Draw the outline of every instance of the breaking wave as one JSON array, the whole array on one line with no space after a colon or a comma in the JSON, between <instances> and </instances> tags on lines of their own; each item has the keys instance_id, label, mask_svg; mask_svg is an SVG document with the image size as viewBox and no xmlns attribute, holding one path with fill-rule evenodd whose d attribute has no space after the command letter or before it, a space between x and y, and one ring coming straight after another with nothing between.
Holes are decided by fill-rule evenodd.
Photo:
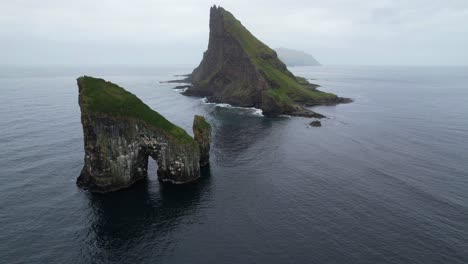
<instances>
[{"instance_id":1,"label":"breaking wave","mask_svg":"<svg viewBox=\"0 0 468 264\"><path fill-rule=\"evenodd\" d=\"M206 97L201 99L201 102L205 104L214 105L214 107L218 107L232 109L237 109L248 112L250 114L257 116L264 116L262 110L254 107L245 107L233 106L229 104L225 103L214 103L208 102L208 100Z\"/></svg>"}]
</instances>

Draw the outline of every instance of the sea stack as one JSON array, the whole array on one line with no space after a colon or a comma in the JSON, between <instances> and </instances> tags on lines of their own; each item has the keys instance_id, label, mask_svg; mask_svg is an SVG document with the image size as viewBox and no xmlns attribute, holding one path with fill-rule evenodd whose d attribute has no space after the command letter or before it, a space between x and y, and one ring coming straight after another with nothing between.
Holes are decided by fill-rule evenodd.
<instances>
[{"instance_id":1,"label":"sea stack","mask_svg":"<svg viewBox=\"0 0 468 264\"><path fill-rule=\"evenodd\" d=\"M232 14L221 7L213 6L210 11L210 30L208 47L199 66L184 80L193 84L183 93L186 95L207 97L209 102L226 103L237 106L260 108L266 116L290 115L295 116L315 117L319 118L323 116L307 109L302 106L326 104L334 104L349 101L332 94L319 91L315 85L302 78L294 76L287 68L285 64L278 59L276 52L260 41L247 30Z\"/></svg>"},{"instance_id":2,"label":"sea stack","mask_svg":"<svg viewBox=\"0 0 468 264\"><path fill-rule=\"evenodd\" d=\"M147 177L148 157L152 157L157 162L158 168L157 172L159 181L177 184L189 183L200 177L200 145L181 128L175 125L145 104L136 96L115 84L96 78L84 76L77 79L79 90L79 101L84 137L85 156L83 169L77 181L78 185L93 192L108 192L128 187L137 181ZM210 143L204 141L201 149L205 150ZM203 159L203 165L207 164L209 160ZM209 140L210 136L204 135ZM203 133L211 133L210 130Z\"/></svg>"},{"instance_id":3,"label":"sea stack","mask_svg":"<svg viewBox=\"0 0 468 264\"><path fill-rule=\"evenodd\" d=\"M197 141L200 149L200 166L204 166L208 165L209 161L211 136L212 129L210 124L206 120L203 116L195 115L193 125L194 140Z\"/></svg>"}]
</instances>

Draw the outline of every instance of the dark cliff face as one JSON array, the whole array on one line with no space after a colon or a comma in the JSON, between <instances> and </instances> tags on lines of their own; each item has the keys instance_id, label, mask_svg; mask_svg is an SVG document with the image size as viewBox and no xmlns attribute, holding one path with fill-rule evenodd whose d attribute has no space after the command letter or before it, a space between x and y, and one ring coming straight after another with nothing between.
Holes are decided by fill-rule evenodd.
<instances>
[{"instance_id":1,"label":"dark cliff face","mask_svg":"<svg viewBox=\"0 0 468 264\"><path fill-rule=\"evenodd\" d=\"M266 81L258 71L249 58L238 41L226 29L223 11L221 8L212 7L210 14L210 30L208 50L204 54L203 60L198 68L194 70L191 76L191 80L195 87L187 90L185 95L209 96L211 101L227 103L240 106L260 106L261 96L262 90L266 89L267 85Z\"/></svg>"},{"instance_id":2,"label":"dark cliff face","mask_svg":"<svg viewBox=\"0 0 468 264\"><path fill-rule=\"evenodd\" d=\"M197 96L206 96L209 101L227 103L238 106L262 108L264 115L274 116L284 114L303 116L323 117L322 116L306 109L301 105L311 105L337 103L344 100L335 95L318 91L315 86L301 78L295 77L279 59L275 51L271 49L256 38L229 12L220 7L213 6L210 10L210 26L209 45L200 64L187 79L193 85L183 94Z\"/></svg>"},{"instance_id":3,"label":"dark cliff face","mask_svg":"<svg viewBox=\"0 0 468 264\"><path fill-rule=\"evenodd\" d=\"M108 192L127 187L139 180L147 177L148 157L152 158L157 162L158 168L157 172L159 180L176 184L188 183L200 177L200 148L197 142L184 131L171 123L148 107L135 96L127 92L122 88L103 80L89 77L82 77L78 79L79 93L79 100L84 137L85 156L83 169L77 181L78 185L94 192Z\"/></svg>"},{"instance_id":4,"label":"dark cliff face","mask_svg":"<svg viewBox=\"0 0 468 264\"><path fill-rule=\"evenodd\" d=\"M208 165L209 161L210 154L211 132L212 129L210 124L207 122L203 116L195 115L193 125L194 138L197 142L199 146L200 150L200 166L204 166Z\"/></svg>"}]
</instances>

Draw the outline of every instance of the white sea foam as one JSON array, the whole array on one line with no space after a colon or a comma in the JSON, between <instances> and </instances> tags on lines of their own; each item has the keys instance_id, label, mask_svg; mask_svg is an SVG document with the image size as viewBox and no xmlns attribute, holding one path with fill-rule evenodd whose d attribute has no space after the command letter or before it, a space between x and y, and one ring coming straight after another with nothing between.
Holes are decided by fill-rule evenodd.
<instances>
[{"instance_id":1,"label":"white sea foam","mask_svg":"<svg viewBox=\"0 0 468 264\"><path fill-rule=\"evenodd\" d=\"M208 98L206 97L204 97L200 99L201 102L205 104L209 104L216 105L216 103L214 103L208 102Z\"/></svg>"},{"instance_id":2,"label":"white sea foam","mask_svg":"<svg viewBox=\"0 0 468 264\"><path fill-rule=\"evenodd\" d=\"M236 108L231 105L226 103L225 103L217 103L216 105L217 107L232 108Z\"/></svg>"},{"instance_id":3,"label":"white sea foam","mask_svg":"<svg viewBox=\"0 0 468 264\"><path fill-rule=\"evenodd\" d=\"M225 103L212 103L207 101L209 100L205 97L200 100L200 101L205 104L213 105L216 107L226 108L233 109L238 109L243 111L248 110L249 114L251 114L257 116L263 116L263 111L260 109L253 107L243 107L233 106L229 104Z\"/></svg>"},{"instance_id":4,"label":"white sea foam","mask_svg":"<svg viewBox=\"0 0 468 264\"><path fill-rule=\"evenodd\" d=\"M260 109L252 107L243 107L233 106L229 104L221 103L215 105L218 107L221 107L233 109L238 109L242 111L248 110L247 111L248 113L257 116L263 116L263 111Z\"/></svg>"},{"instance_id":5,"label":"white sea foam","mask_svg":"<svg viewBox=\"0 0 468 264\"><path fill-rule=\"evenodd\" d=\"M252 107L253 111L253 115L262 116L263 116L263 111L261 109L253 108Z\"/></svg>"},{"instance_id":6,"label":"white sea foam","mask_svg":"<svg viewBox=\"0 0 468 264\"><path fill-rule=\"evenodd\" d=\"M173 90L177 92L181 93L185 92L188 88L174 88Z\"/></svg>"}]
</instances>

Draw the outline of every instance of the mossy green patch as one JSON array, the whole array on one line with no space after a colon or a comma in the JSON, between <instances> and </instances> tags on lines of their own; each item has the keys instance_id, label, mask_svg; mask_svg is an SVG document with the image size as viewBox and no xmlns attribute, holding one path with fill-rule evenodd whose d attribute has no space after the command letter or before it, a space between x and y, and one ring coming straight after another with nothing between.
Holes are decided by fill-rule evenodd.
<instances>
[{"instance_id":1,"label":"mossy green patch","mask_svg":"<svg viewBox=\"0 0 468 264\"><path fill-rule=\"evenodd\" d=\"M205 118L203 116L195 115L195 122L200 128L208 130L211 130L211 124L207 122Z\"/></svg>"},{"instance_id":2,"label":"mossy green patch","mask_svg":"<svg viewBox=\"0 0 468 264\"><path fill-rule=\"evenodd\" d=\"M312 89L311 86L306 79L299 77L295 77L277 57L275 51L270 48L255 37L228 11L221 9L225 29L233 35L239 42L253 63L272 85L273 90L268 93L275 100L280 100L278 103L279 105L299 103L311 103L335 99L337 96L330 93L326 93Z\"/></svg>"},{"instance_id":3,"label":"mossy green patch","mask_svg":"<svg viewBox=\"0 0 468 264\"><path fill-rule=\"evenodd\" d=\"M141 101L138 97L115 84L98 78L84 76L77 79L80 89L80 102L81 106L84 110L89 112L107 114L113 116L131 118L140 120L151 126L159 129L163 132L172 137L181 143L194 143L193 138L188 135L185 130L175 125Z\"/></svg>"},{"instance_id":4,"label":"mossy green patch","mask_svg":"<svg viewBox=\"0 0 468 264\"><path fill-rule=\"evenodd\" d=\"M309 85L309 83L306 78L302 77L296 76L296 81L301 84L304 85Z\"/></svg>"}]
</instances>

